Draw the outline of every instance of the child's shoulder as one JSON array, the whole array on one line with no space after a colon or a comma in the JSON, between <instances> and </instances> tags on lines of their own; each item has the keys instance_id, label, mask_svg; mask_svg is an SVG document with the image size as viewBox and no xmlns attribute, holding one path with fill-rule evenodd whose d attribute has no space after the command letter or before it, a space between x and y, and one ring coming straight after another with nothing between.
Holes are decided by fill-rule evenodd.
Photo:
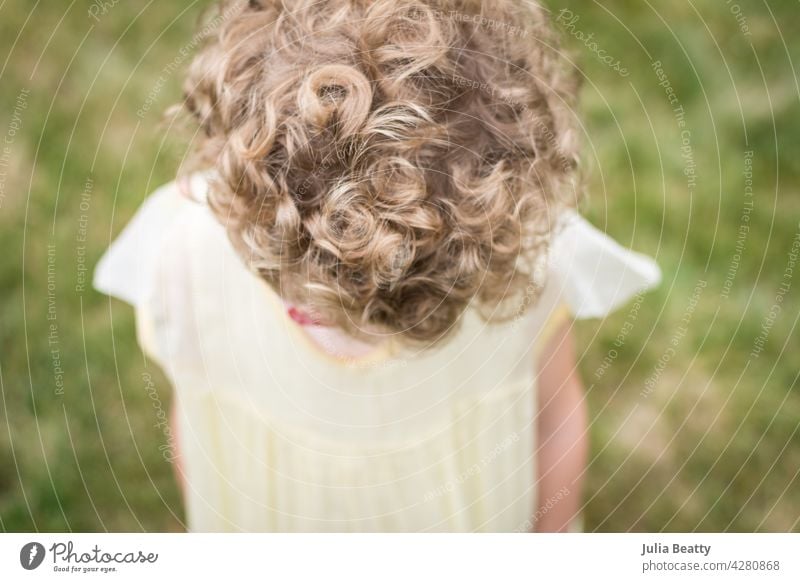
<instances>
[{"instance_id":1,"label":"child's shoulder","mask_svg":"<svg viewBox=\"0 0 800 582\"><path fill-rule=\"evenodd\" d=\"M152 286L159 268L174 277L191 265L202 271L205 266L220 264L220 259L234 252L224 228L207 204L208 193L214 178L213 172L201 172L164 184L149 195L99 261L95 270L94 285L97 290L139 306ZM660 282L661 274L656 262L649 257L626 248L575 211L565 211L559 217L551 243L547 272L546 293L552 301L540 301L536 311L546 311L550 305L564 305L576 319L604 317L636 295L654 287Z\"/></svg>"},{"instance_id":2,"label":"child's shoulder","mask_svg":"<svg viewBox=\"0 0 800 582\"><path fill-rule=\"evenodd\" d=\"M97 290L137 306L143 301L159 264L169 256L180 260L180 255L212 238L211 234L222 229L206 204L210 175L206 173L198 173L163 184L149 194L97 263L92 283Z\"/></svg>"}]
</instances>

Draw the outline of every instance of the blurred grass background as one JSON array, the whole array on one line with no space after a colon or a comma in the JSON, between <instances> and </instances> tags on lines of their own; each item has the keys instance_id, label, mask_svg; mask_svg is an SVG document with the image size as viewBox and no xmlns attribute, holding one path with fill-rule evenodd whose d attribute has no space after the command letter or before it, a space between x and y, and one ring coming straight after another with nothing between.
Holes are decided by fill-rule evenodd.
<instances>
[{"instance_id":1,"label":"blurred grass background","mask_svg":"<svg viewBox=\"0 0 800 582\"><path fill-rule=\"evenodd\" d=\"M585 521L587 530L800 531L800 402L797 357L798 282L788 257L800 227L800 152L798 4L793 2L742 3L739 20L729 4L713 0L651 4L632 0L604 4L571 0L549 8L573 12L558 25L585 78L582 99L590 193L584 212L623 244L656 256L665 273L662 287L603 321L580 322L581 368L591 405L592 460L588 469ZM173 3L119 1L93 4L85 0L59 4L6 0L0 6L0 141L0 279L0 528L5 531L179 531L183 512L170 466L158 448L166 443L143 374L150 373L165 410L171 397L167 381L136 347L132 309L93 291L88 284L95 261L150 191L172 178L183 151L180 139L166 138L159 113L179 97L180 71L159 77L190 43L205 2ZM659 61L685 113L696 178L690 188L682 133L652 61ZM745 223L745 156L752 150L753 207ZM630 72L625 77L599 60L600 49ZM759 357L750 355L765 322L771 325ZM84 290L80 290L82 257L89 269ZM742 223L750 226L743 243L738 238ZM150 95L151 110L136 116Z\"/></svg>"}]
</instances>

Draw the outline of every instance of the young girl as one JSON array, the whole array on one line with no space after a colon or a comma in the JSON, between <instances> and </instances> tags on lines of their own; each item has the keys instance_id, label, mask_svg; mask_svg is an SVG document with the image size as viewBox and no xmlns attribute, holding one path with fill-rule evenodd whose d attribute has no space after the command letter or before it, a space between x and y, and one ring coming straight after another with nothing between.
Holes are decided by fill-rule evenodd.
<instances>
[{"instance_id":1,"label":"young girl","mask_svg":"<svg viewBox=\"0 0 800 582\"><path fill-rule=\"evenodd\" d=\"M203 169L152 194L97 266L95 287L136 306L138 342L174 384L180 469L190 531L557 531L578 529L586 451L587 416L570 333L573 318L601 317L659 281L659 271L651 259L626 251L575 213L577 193L573 77L565 72L543 9L525 1L419 0L253 0L223 3L214 36L190 65L183 105L199 126L192 159Z\"/></svg>"}]
</instances>

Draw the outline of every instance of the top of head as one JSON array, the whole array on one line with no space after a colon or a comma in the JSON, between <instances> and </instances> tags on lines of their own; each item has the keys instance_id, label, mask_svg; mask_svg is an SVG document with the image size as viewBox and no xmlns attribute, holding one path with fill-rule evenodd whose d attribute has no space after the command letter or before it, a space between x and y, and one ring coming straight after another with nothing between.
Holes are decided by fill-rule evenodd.
<instances>
[{"instance_id":1,"label":"top of head","mask_svg":"<svg viewBox=\"0 0 800 582\"><path fill-rule=\"evenodd\" d=\"M422 342L438 341L456 329L460 314L472 303L491 316L504 315L501 306L528 286L533 266L544 254L554 213L576 201L574 178L577 154L570 105L576 89L573 76L566 74L542 7L525 1L298 0L289 4L270 0L224 3L209 22L210 39L193 61L185 85L185 106L201 126L195 146L195 162L216 167L220 178L210 201L244 259L285 298L304 304L356 335L374 329Z\"/></svg>"}]
</instances>

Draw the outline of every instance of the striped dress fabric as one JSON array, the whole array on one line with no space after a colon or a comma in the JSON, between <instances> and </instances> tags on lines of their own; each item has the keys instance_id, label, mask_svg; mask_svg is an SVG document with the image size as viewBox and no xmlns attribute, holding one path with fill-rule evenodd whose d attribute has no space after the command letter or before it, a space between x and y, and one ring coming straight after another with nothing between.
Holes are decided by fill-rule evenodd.
<instances>
[{"instance_id":1,"label":"striped dress fabric","mask_svg":"<svg viewBox=\"0 0 800 582\"><path fill-rule=\"evenodd\" d=\"M147 355L161 367L174 388L180 460L186 475L185 496L189 531L452 531L524 531L536 509L536 355L553 331L570 318L602 317L660 281L660 272L652 259L625 249L576 214L568 216L551 249L548 283L534 307L504 324L490 324L468 309L457 334L436 349L412 349L391 338L364 355L350 356L316 342L289 315L281 299L235 253L222 226L204 202L209 175L192 176L188 198L174 182L160 188L149 197L105 253L95 271L95 288L135 306L138 341Z\"/></svg>"}]
</instances>

